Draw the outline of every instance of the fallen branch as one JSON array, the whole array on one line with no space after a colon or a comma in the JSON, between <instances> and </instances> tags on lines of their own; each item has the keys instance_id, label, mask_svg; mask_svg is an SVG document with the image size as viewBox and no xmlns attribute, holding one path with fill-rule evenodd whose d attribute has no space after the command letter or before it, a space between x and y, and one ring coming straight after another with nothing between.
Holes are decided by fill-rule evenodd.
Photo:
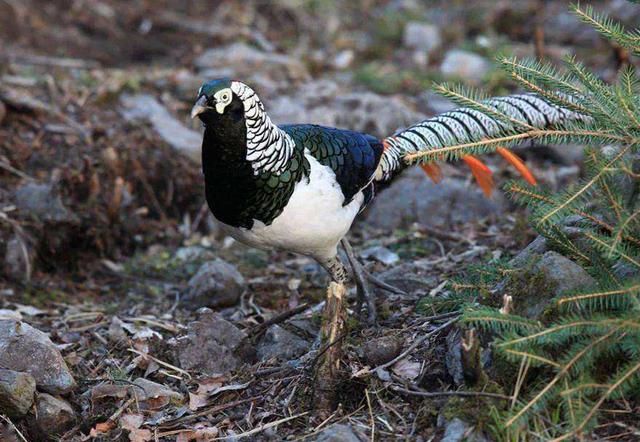
<instances>
[{"instance_id":1,"label":"fallen branch","mask_svg":"<svg viewBox=\"0 0 640 442\"><path fill-rule=\"evenodd\" d=\"M309 304L304 302L303 304L281 313L273 317L266 321L251 328L247 333L248 337L252 338L259 335L272 325L278 324L283 322L296 315L304 311L308 308Z\"/></svg>"},{"instance_id":2,"label":"fallen branch","mask_svg":"<svg viewBox=\"0 0 640 442\"><path fill-rule=\"evenodd\" d=\"M395 358L371 370L371 372L375 372L378 370L386 369L407 356L414 350L428 339L434 335L454 324L459 318L459 316L457 316L423 336L413 342L408 348Z\"/></svg>"},{"instance_id":3,"label":"fallen branch","mask_svg":"<svg viewBox=\"0 0 640 442\"><path fill-rule=\"evenodd\" d=\"M335 410L336 389L340 375L339 371L342 354L342 337L346 332L346 285L331 282L328 289L321 331L322 342L327 343L327 348L321 356L316 369L314 400L320 418L326 418Z\"/></svg>"},{"instance_id":4,"label":"fallen branch","mask_svg":"<svg viewBox=\"0 0 640 442\"><path fill-rule=\"evenodd\" d=\"M408 390L397 386L391 386L392 390L411 395L428 398L447 397L455 396L460 397L487 397L507 400L511 400L513 397L502 394L478 391L452 391L432 392Z\"/></svg>"}]
</instances>

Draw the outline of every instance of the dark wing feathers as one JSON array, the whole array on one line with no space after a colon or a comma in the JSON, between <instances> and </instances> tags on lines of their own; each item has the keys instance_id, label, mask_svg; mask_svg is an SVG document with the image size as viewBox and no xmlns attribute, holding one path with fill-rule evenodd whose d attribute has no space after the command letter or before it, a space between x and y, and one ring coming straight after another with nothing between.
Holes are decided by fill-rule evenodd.
<instances>
[{"instance_id":1,"label":"dark wing feathers","mask_svg":"<svg viewBox=\"0 0 640 442\"><path fill-rule=\"evenodd\" d=\"M332 169L345 197L344 205L348 204L359 191L365 190L365 205L373 196L373 190L370 184L383 152L382 142L375 137L357 132L314 125L287 125L282 127L294 140L298 146L308 150L320 163Z\"/></svg>"}]
</instances>

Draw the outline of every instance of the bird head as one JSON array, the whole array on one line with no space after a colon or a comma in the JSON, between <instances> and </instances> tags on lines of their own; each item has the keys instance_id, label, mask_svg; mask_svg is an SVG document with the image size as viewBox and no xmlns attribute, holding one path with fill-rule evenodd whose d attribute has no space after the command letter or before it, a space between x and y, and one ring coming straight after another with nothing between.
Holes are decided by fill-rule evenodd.
<instances>
[{"instance_id":1,"label":"bird head","mask_svg":"<svg viewBox=\"0 0 640 442\"><path fill-rule=\"evenodd\" d=\"M244 110L242 101L232 89L232 81L227 78L222 78L208 81L203 84L198 91L196 102L191 111L191 118L199 117L205 125L213 125L222 123L223 119L230 118L237 120L242 117Z\"/></svg>"}]
</instances>

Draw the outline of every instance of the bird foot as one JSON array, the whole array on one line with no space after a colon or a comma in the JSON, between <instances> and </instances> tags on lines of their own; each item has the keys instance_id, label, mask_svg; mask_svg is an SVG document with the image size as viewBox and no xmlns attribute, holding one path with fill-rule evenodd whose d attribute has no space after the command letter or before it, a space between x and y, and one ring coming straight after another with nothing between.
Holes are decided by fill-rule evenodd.
<instances>
[{"instance_id":1,"label":"bird foot","mask_svg":"<svg viewBox=\"0 0 640 442\"><path fill-rule=\"evenodd\" d=\"M372 325L376 324L377 314L375 303L375 294L370 285L372 285L395 294L405 295L405 292L380 280L365 269L363 265L358 261L350 244L346 239L342 239L342 244L352 269L356 285L358 298L357 309L359 313L366 302L367 318L367 324Z\"/></svg>"}]
</instances>

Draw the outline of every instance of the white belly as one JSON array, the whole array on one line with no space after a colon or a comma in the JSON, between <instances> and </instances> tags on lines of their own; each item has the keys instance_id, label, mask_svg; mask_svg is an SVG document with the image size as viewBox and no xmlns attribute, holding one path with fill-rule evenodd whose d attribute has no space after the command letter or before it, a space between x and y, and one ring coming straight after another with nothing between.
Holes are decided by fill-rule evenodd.
<instances>
[{"instance_id":1,"label":"white belly","mask_svg":"<svg viewBox=\"0 0 640 442\"><path fill-rule=\"evenodd\" d=\"M279 249L311 256L319 260L334 257L337 251L337 245L349 229L363 202L364 196L360 191L347 206L343 206L344 198L343 194L332 169L322 165L311 155L306 155L311 167L308 183L304 177L295 187L291 198L281 214L268 226L256 219L252 229L238 228L223 225L226 231L239 241L251 246L264 249Z\"/></svg>"}]
</instances>

